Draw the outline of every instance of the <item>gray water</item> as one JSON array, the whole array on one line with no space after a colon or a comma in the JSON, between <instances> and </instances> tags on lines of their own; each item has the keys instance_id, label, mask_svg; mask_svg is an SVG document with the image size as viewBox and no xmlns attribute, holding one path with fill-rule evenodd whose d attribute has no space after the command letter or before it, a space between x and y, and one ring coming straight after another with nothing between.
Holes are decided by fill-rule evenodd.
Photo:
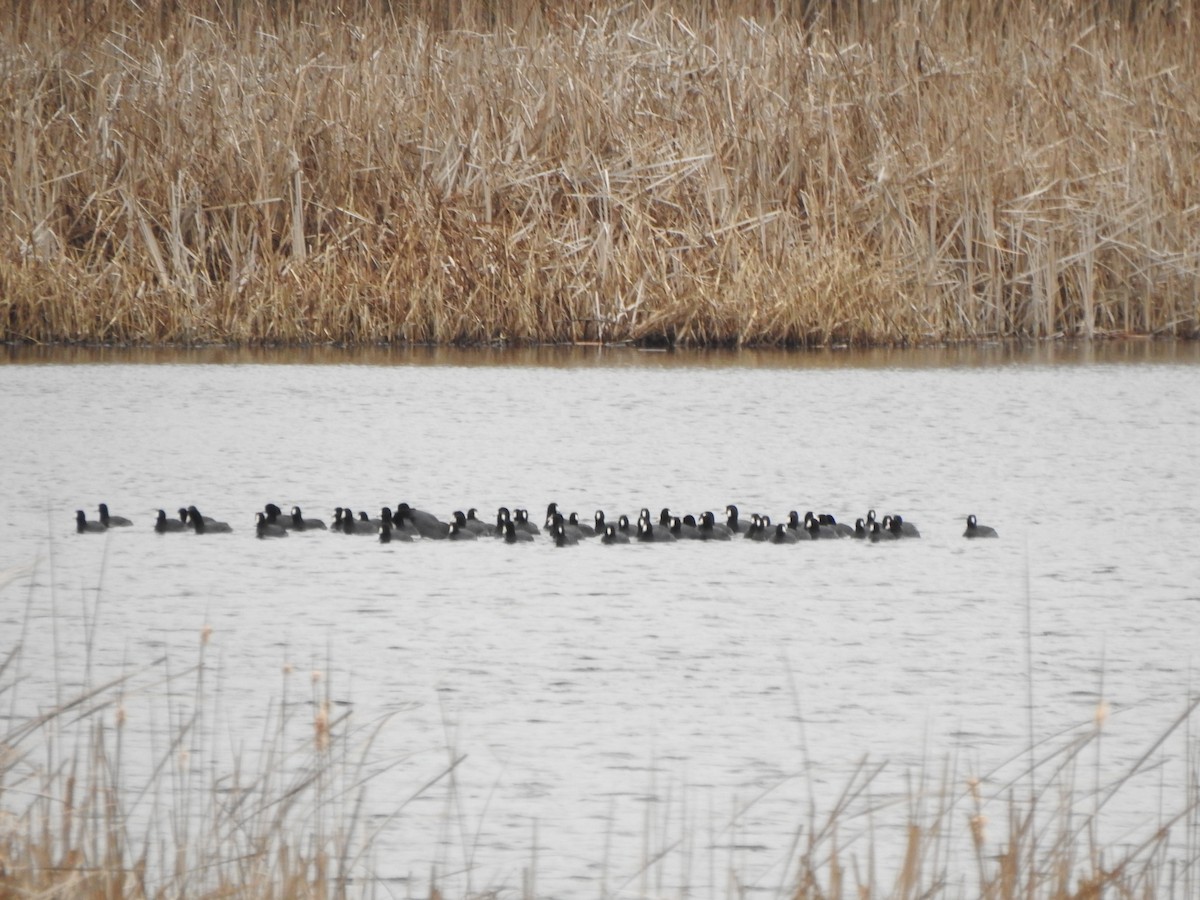
<instances>
[{"instance_id":1,"label":"gray water","mask_svg":"<svg viewBox=\"0 0 1200 900\"><path fill-rule=\"evenodd\" d=\"M728 895L730 871L756 896L786 894L792 840L808 827L810 804L826 813L862 762L887 765L870 787L880 867L900 852L908 799L952 761L952 791L974 776L997 799L1021 770L1032 738L1044 752L1093 728L1098 708L1109 712L1082 787L1115 783L1144 756L1193 695L1200 579L1194 531L1200 494L1200 355L1192 345L1105 348L813 355L597 353L308 355L278 359L249 353L12 356L0 369L0 570L32 566L0 593L3 653L23 638L19 688L0 698L18 718L164 656L176 671L198 661L206 628L204 696L144 677L122 705L129 753L161 758L170 716L204 707L189 763L216 777L234 758L253 769L282 701L298 706L284 741L307 741L312 698L330 698L339 729L370 745L371 789L363 820L376 832L368 867L394 894L421 893L431 869L456 893L536 885L538 896ZM729 503L782 520L790 509L831 512L848 523L872 508L917 523L922 539L877 545L849 540L775 547L746 541L622 547L378 542L328 533L255 541L252 515L268 501L328 519L336 505L376 512L403 501L447 516L458 508L526 507L539 520L549 500L581 514L721 510ZM1104 812L1115 841L1133 843L1183 803L1188 750L1182 735L1165 742ZM153 512L192 504L235 527L231 535L155 535ZM105 501L135 527L101 535L75 535L73 513ZM1000 530L997 542L961 538L967 513ZM460 756L453 774L408 800Z\"/></svg>"}]
</instances>

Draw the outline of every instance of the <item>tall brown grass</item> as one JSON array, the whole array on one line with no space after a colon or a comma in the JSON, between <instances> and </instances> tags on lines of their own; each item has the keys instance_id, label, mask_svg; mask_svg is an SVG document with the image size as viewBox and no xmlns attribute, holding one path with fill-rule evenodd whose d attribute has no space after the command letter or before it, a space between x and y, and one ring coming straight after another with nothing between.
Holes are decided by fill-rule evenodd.
<instances>
[{"instance_id":1,"label":"tall brown grass","mask_svg":"<svg viewBox=\"0 0 1200 900\"><path fill-rule=\"evenodd\" d=\"M452 343L626 341L688 345L901 344L1025 337L1200 334L1200 26L1191 0L1060 2L761 0L544 4L530 1L201 3L36 0L0 12L0 338L28 342Z\"/></svg>"}]
</instances>

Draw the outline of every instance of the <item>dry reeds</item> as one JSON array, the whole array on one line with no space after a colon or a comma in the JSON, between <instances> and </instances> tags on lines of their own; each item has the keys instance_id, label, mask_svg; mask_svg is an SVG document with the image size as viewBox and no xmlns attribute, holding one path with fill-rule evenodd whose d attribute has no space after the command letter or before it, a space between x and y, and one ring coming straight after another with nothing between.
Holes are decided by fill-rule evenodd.
<instances>
[{"instance_id":1,"label":"dry reeds","mask_svg":"<svg viewBox=\"0 0 1200 900\"><path fill-rule=\"evenodd\" d=\"M1200 56L1192 3L999 4L893 0L878 3L588 4L477 3L91 4L87 15L63 0L13 5L0 32L0 153L5 161L0 207L0 339L26 342L279 343L628 341L688 345L906 344L1018 336L1195 335L1200 331Z\"/></svg>"},{"instance_id":2,"label":"dry reeds","mask_svg":"<svg viewBox=\"0 0 1200 900\"><path fill-rule=\"evenodd\" d=\"M74 692L57 682L57 698L25 699L28 622L0 662L0 700L7 712L0 735L0 898L64 897L100 900L274 898L285 900L330 900L391 894L370 869L370 846L412 800L442 781L454 792L453 774L465 757L451 749L447 763L401 792L395 809L385 812L365 796L396 762L376 759L370 748L386 727L404 728L402 721L355 725L350 711L335 715L328 679L316 670L300 691L287 686L301 677L285 664L281 691L243 740L213 685L212 628L199 631L196 662L179 671L166 656L94 685L89 674ZM1131 764L1104 763L1099 748L1108 710L1101 704L1094 720L1016 754L1008 763L966 779L954 763L914 773L904 798L877 787L886 764L859 762L831 802L810 801L810 809L797 809L794 843L763 872L732 864L724 876L730 896L758 895L805 900L888 897L1078 900L1096 897L1153 898L1196 897L1200 839L1194 736L1188 726L1200 700L1193 697ZM721 845L697 848L692 835L671 833L669 799L660 832L646 806L647 855L640 869L589 874L601 897L624 896L635 880L665 895L663 870L685 863L682 896L714 896L689 889L688 866L711 867ZM508 896L514 884L470 888L469 866L465 883L430 875L426 897ZM1139 801L1137 822L1125 821L1109 804L1129 790L1161 797L1157 818ZM537 831L521 897L536 897ZM219 749L226 737L251 752L229 755ZM430 859L403 859L412 871L430 870ZM0 572L1 593L15 578ZM1165 784L1179 787L1162 803ZM91 629L85 657L92 660Z\"/></svg>"},{"instance_id":3,"label":"dry reeds","mask_svg":"<svg viewBox=\"0 0 1200 900\"><path fill-rule=\"evenodd\" d=\"M293 713L286 698L272 710L274 733L269 733L253 768L240 759L221 765L204 739L214 725L205 719L217 711L205 681L206 660L202 650L195 665L174 673L165 657L106 683L85 690L38 715L16 718L0 735L0 898L51 896L112 899L158 897L345 898L350 883L360 875L365 844L357 812L370 775L340 754L348 731L344 717L330 722L328 700L315 690L311 726L288 721ZM128 747L126 708L152 694L178 691L187 699L169 710L164 744L150 750ZM0 666L0 699L11 702L21 679L9 670L22 652L17 644Z\"/></svg>"}]
</instances>

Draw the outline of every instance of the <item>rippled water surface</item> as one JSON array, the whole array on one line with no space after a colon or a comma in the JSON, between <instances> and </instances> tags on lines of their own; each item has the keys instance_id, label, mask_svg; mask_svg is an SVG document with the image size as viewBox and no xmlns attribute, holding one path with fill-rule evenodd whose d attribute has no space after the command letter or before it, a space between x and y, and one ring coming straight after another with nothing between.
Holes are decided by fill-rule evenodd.
<instances>
[{"instance_id":1,"label":"rippled water surface","mask_svg":"<svg viewBox=\"0 0 1200 900\"><path fill-rule=\"evenodd\" d=\"M532 877L541 896L598 896L601 891L727 893L727 872L767 896L786 884L789 850L813 803L826 811L862 761L888 764L873 784L882 848L889 846L888 802L908 796L920 772L936 781L946 759L998 792L1029 744L1088 728L1101 702L1111 709L1097 772L1106 783L1126 772L1167 729L1194 689L1200 586L1195 525L1200 497L1200 356L1192 346L1103 349L803 356L616 353L315 355L283 361L249 354L10 357L0 368L0 569L37 563L0 592L0 629L6 654L24 636L19 689L4 700L18 716L164 656L175 670L197 662L203 628L211 627L204 700L183 689L174 703L210 705L194 751L209 760L257 759L278 698L331 697L338 729L361 728L376 775L364 816L377 833L372 868L416 893L432 867L461 889L516 888ZM319 532L257 542L252 515L268 500L330 519L335 505L371 511L403 501L447 516L457 508L527 507L540 520L549 501L582 514L717 510L729 503L782 520L790 509L827 511L850 523L871 508L916 522L922 539L877 545L849 540L776 547L744 541L625 547L378 542ZM1170 740L1157 750L1153 771L1113 801L1122 834L1153 822L1183 791L1185 748ZM139 711L161 691L152 680L126 703L130 752L161 756L169 724ZM155 535L153 512L191 504L235 527L229 536ZM103 501L136 524L119 532L77 537L72 516ZM1001 531L998 542L963 541L968 512ZM299 711L290 727L302 742L311 712ZM409 799L459 757L454 773Z\"/></svg>"}]
</instances>

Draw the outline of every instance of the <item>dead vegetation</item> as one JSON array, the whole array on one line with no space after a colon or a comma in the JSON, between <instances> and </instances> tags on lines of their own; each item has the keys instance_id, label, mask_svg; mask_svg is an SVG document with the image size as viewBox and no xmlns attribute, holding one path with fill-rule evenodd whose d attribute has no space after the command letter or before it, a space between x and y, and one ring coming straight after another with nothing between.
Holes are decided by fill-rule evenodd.
<instances>
[{"instance_id":1,"label":"dead vegetation","mask_svg":"<svg viewBox=\"0 0 1200 900\"><path fill-rule=\"evenodd\" d=\"M1012 337L1187 336L1200 332L1200 47L1191 3L941 3L913 0L866 3L497 4L303 3L90 4L87 14L63 0L11 6L0 29L0 208L0 339L18 342L242 343L399 342L458 344L596 341L681 345L821 346L950 342Z\"/></svg>"}]
</instances>

